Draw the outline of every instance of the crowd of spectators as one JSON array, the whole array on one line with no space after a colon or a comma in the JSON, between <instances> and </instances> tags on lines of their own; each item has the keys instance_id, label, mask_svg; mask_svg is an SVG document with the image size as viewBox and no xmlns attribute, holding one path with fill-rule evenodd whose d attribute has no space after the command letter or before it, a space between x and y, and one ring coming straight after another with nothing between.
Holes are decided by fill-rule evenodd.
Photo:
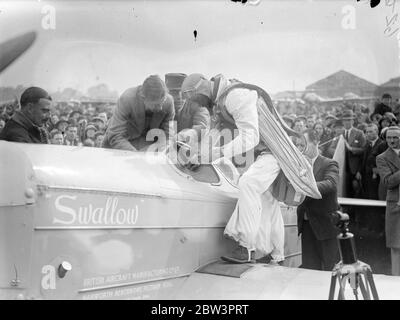
<instances>
[{"instance_id":1,"label":"crowd of spectators","mask_svg":"<svg viewBox=\"0 0 400 320\"><path fill-rule=\"evenodd\" d=\"M313 128L318 132L320 153L325 157L333 158L340 136L344 136L346 148L346 167L347 179L346 183L347 197L380 200L385 200L386 190L379 177L376 167L376 157L387 149L386 136L386 131L389 126L397 126L400 122L400 103L393 101L389 94L384 94L379 101L375 101L371 108L357 102L344 102L330 107L328 112L326 108L318 108L318 106L303 106L300 112L282 114L283 118L288 125L296 131L303 132L308 129Z\"/></svg>"}]
</instances>

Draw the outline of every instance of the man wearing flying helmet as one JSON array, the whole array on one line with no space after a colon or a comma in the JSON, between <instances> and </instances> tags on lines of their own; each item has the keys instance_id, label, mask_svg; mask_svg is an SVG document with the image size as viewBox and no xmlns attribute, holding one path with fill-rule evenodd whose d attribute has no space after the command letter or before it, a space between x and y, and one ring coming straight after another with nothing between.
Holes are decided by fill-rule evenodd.
<instances>
[{"instance_id":1,"label":"man wearing flying helmet","mask_svg":"<svg viewBox=\"0 0 400 320\"><path fill-rule=\"evenodd\" d=\"M189 98L214 108L215 128L232 130L233 136L232 141L222 143L217 146L213 145L206 159L202 154L202 162L213 161L221 157L232 158L242 153L257 149L260 154L238 181L239 198L235 209L224 231L225 235L235 240L238 245L231 255L222 258L230 262L237 263L254 262L256 249L266 256L271 255L274 260L278 262L284 260L284 227L279 202L271 187L281 170L297 192L316 198L321 198L310 165L305 158L293 144L287 133L296 134L286 126L276 111L268 94L257 86L243 84L237 81L229 81L220 74L208 81L202 74L192 74L185 79L182 85L182 94L186 94Z\"/></svg>"}]
</instances>

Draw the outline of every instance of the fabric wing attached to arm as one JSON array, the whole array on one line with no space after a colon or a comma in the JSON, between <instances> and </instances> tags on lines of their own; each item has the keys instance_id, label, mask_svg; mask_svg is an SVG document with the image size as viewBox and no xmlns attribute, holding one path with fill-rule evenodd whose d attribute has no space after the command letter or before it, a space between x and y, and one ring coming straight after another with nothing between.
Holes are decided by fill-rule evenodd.
<instances>
[{"instance_id":1,"label":"fabric wing attached to arm","mask_svg":"<svg viewBox=\"0 0 400 320\"><path fill-rule=\"evenodd\" d=\"M230 142L225 145L223 151L225 157L231 158L250 150L256 146L259 142L258 114L257 113L257 99L258 97L257 92L246 89L234 89L226 97L225 105L226 109L232 117L238 130L237 136Z\"/></svg>"}]
</instances>

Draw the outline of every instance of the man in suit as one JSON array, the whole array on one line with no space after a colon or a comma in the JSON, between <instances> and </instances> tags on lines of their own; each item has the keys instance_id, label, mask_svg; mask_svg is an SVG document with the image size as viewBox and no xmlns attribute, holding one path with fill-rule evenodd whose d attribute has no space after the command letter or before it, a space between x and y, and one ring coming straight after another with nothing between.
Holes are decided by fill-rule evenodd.
<instances>
[{"instance_id":1,"label":"man in suit","mask_svg":"<svg viewBox=\"0 0 400 320\"><path fill-rule=\"evenodd\" d=\"M362 164L359 171L357 172L356 177L359 180L361 180L363 188L363 194L364 198L377 200L379 199L378 192L378 188L380 179L376 164L376 157L387 149L387 143L378 137L379 130L376 124L372 123L366 127L366 133L367 143L363 153L363 157Z\"/></svg>"},{"instance_id":2,"label":"man in suit","mask_svg":"<svg viewBox=\"0 0 400 320\"><path fill-rule=\"evenodd\" d=\"M4 127L0 135L0 140L28 143L41 143L50 144L50 138L45 125L50 116L51 98L47 92L43 89L38 87L30 87L22 93L20 100L21 109L16 111Z\"/></svg>"},{"instance_id":3,"label":"man in suit","mask_svg":"<svg viewBox=\"0 0 400 320\"><path fill-rule=\"evenodd\" d=\"M363 191L362 192L363 198L377 200L379 199L379 187L380 179L376 164L376 157L387 149L387 145L386 142L379 138L378 131L378 126L371 122L366 128L366 135L367 143L364 150L362 164L360 170L356 175L356 179L361 182ZM359 222L365 226L368 230L376 232L383 237L384 223L383 209L381 213L381 208L372 208L366 207L359 215Z\"/></svg>"},{"instance_id":4,"label":"man in suit","mask_svg":"<svg viewBox=\"0 0 400 320\"><path fill-rule=\"evenodd\" d=\"M339 176L339 172L338 163L334 160L324 157L319 154L318 143L318 137L315 130L308 130L305 134L307 141L307 147L304 154L312 164L314 174L318 189L322 195L322 199L315 199L308 197L297 207L298 223L298 231L302 236L301 240L302 246L302 268L331 271L336 263L339 261L339 254L336 237L338 233L338 229L334 226L338 219L336 212L339 208L337 197L337 187Z\"/></svg>"},{"instance_id":5,"label":"man in suit","mask_svg":"<svg viewBox=\"0 0 400 320\"><path fill-rule=\"evenodd\" d=\"M152 75L145 79L143 85L127 89L121 96L118 101L112 117L110 120L103 142L103 147L135 151L148 146L154 142L153 138L158 137L155 148L163 149L166 145L168 137L174 134L169 122L173 120L175 115L173 98L168 92L168 90L163 80L158 75Z\"/></svg>"},{"instance_id":6,"label":"man in suit","mask_svg":"<svg viewBox=\"0 0 400 320\"><path fill-rule=\"evenodd\" d=\"M400 128L397 126L392 126L387 129L386 136L386 140L389 148L383 153L377 156L376 161L379 174L384 185L387 186L385 223L386 241L386 246L391 249L392 275L400 276L400 208L399 203L400 167L400 160L399 156L400 150Z\"/></svg>"},{"instance_id":7,"label":"man in suit","mask_svg":"<svg viewBox=\"0 0 400 320\"><path fill-rule=\"evenodd\" d=\"M391 104L392 102L392 98L390 94L386 93L385 93L382 95L381 102L376 105L374 111L372 115L377 114L379 114L383 116L386 112L392 112Z\"/></svg>"},{"instance_id":8,"label":"man in suit","mask_svg":"<svg viewBox=\"0 0 400 320\"><path fill-rule=\"evenodd\" d=\"M353 126L355 117L352 110L347 110L343 112L342 120L345 130L344 134L346 149L346 163L347 179L346 183L347 187L346 189L348 194L345 196L359 198L361 195L361 184L359 180L357 180L356 175L361 169L362 157L366 143L365 135L362 131L354 127Z\"/></svg>"}]
</instances>

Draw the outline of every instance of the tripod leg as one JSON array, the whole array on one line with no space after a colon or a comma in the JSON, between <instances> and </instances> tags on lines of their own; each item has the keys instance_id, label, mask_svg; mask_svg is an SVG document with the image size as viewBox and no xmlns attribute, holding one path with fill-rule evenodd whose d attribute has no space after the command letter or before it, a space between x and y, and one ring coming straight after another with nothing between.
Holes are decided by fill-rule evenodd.
<instances>
[{"instance_id":1,"label":"tripod leg","mask_svg":"<svg viewBox=\"0 0 400 320\"><path fill-rule=\"evenodd\" d=\"M359 283L361 292L364 299L365 300L371 300L371 298L365 287L361 274L357 274L358 280L359 278ZM368 284L366 281L366 285L368 288Z\"/></svg>"},{"instance_id":2,"label":"tripod leg","mask_svg":"<svg viewBox=\"0 0 400 320\"><path fill-rule=\"evenodd\" d=\"M330 288L329 292L329 296L328 298L329 300L333 300L334 298L335 289L337 277L337 275L332 275L331 280Z\"/></svg>"},{"instance_id":3,"label":"tripod leg","mask_svg":"<svg viewBox=\"0 0 400 320\"><path fill-rule=\"evenodd\" d=\"M339 281L339 287L338 300L345 300L345 297L344 292L348 276L340 276Z\"/></svg>"},{"instance_id":4,"label":"tripod leg","mask_svg":"<svg viewBox=\"0 0 400 320\"><path fill-rule=\"evenodd\" d=\"M365 282L365 286L367 291L367 294L369 298L369 300L371 300L371 296L370 287L366 273L367 269L363 272L363 278Z\"/></svg>"},{"instance_id":5,"label":"tripod leg","mask_svg":"<svg viewBox=\"0 0 400 320\"><path fill-rule=\"evenodd\" d=\"M366 274L367 280L371 288L372 295L374 300L379 300L378 294L375 285L373 278L372 271L369 269L367 269Z\"/></svg>"}]
</instances>

